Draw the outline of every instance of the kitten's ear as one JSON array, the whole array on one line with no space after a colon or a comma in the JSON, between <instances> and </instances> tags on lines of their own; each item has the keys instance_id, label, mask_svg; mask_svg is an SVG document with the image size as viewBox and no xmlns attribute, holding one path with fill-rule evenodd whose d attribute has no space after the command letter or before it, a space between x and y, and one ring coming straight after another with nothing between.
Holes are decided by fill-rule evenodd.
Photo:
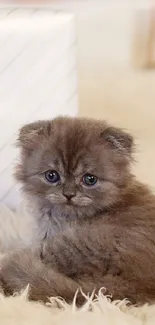
<instances>
[{"instance_id":1,"label":"kitten's ear","mask_svg":"<svg viewBox=\"0 0 155 325\"><path fill-rule=\"evenodd\" d=\"M115 149L121 153L132 154L133 148L133 137L129 134L121 129L113 127L108 127L103 131L101 133L101 138L105 140L111 148Z\"/></svg>"},{"instance_id":2,"label":"kitten's ear","mask_svg":"<svg viewBox=\"0 0 155 325\"><path fill-rule=\"evenodd\" d=\"M31 149L36 145L44 138L50 135L51 131L51 122L49 121L39 121L23 126L20 130L17 145L24 148Z\"/></svg>"}]
</instances>

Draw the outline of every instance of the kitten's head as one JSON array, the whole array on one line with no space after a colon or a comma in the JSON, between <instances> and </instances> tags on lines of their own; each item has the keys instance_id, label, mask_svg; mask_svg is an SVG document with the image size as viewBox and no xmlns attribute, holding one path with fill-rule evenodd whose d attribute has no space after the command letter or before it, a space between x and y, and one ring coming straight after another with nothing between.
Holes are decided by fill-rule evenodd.
<instances>
[{"instance_id":1,"label":"kitten's head","mask_svg":"<svg viewBox=\"0 0 155 325\"><path fill-rule=\"evenodd\" d=\"M29 194L32 198L39 198L42 203L43 207L51 209L58 207L61 212L65 215L88 216L94 215L98 212L108 208L117 202L120 198L122 191L126 186L128 182L130 174L130 163L132 159L132 154L133 140L130 135L119 129L109 126L104 122L89 119L60 117L50 121L40 121L25 126L21 129L18 142L21 149L21 162L16 171L16 179L22 183L24 192Z\"/></svg>"}]
</instances>

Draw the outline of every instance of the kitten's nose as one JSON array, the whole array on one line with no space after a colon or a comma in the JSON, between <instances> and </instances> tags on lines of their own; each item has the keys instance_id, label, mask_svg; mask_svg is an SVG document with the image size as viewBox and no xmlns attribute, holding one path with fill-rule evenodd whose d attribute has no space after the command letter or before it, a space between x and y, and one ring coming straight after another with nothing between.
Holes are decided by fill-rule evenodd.
<instances>
[{"instance_id":1,"label":"kitten's nose","mask_svg":"<svg viewBox=\"0 0 155 325\"><path fill-rule=\"evenodd\" d=\"M70 193L66 194L63 195L68 199L66 200L69 200L70 201L75 195L76 194Z\"/></svg>"},{"instance_id":2,"label":"kitten's nose","mask_svg":"<svg viewBox=\"0 0 155 325\"><path fill-rule=\"evenodd\" d=\"M70 201L71 201L72 198L76 196L76 189L74 184L72 184L71 179L70 180L69 178L70 182L66 184L66 182L63 187L62 193L67 200Z\"/></svg>"}]
</instances>

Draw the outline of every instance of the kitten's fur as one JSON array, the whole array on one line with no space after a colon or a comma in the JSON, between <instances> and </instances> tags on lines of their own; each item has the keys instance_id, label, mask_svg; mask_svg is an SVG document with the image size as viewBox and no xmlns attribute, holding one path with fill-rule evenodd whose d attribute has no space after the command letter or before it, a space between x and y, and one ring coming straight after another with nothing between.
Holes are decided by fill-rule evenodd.
<instances>
[{"instance_id":1,"label":"kitten's fur","mask_svg":"<svg viewBox=\"0 0 155 325\"><path fill-rule=\"evenodd\" d=\"M37 253L32 253L28 250L19 252L11 255L3 261L0 273L0 279L6 293L11 293L21 289L29 283L31 288L30 295L31 299L46 301L47 297L54 295L60 295L68 301L72 300L76 290L80 287L87 293L91 293L93 289L97 290L101 287L105 287L110 294L117 299L127 298L134 303L149 302L155 300L155 198L147 187L137 182L130 172L130 167L132 160L133 140L130 135L119 129L109 126L104 122L78 118L73 119L67 118L58 118L51 121L45 121L33 123L22 128L19 137L19 145L21 149L21 162L16 172L16 178L23 183L23 189L32 205L36 205L39 223L41 222L43 243ZM46 181L42 173L50 168L59 171L62 181L57 185L52 185ZM93 187L87 187L81 182L84 173L90 173L98 177L98 181ZM75 193L71 201L67 201L65 194ZM83 301L79 294L78 301Z\"/></svg>"}]
</instances>

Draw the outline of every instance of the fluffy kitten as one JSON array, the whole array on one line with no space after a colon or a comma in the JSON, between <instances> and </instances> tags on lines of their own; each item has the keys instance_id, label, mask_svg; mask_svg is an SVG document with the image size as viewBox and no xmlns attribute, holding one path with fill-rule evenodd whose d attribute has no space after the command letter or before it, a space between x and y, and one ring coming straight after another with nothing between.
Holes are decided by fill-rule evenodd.
<instances>
[{"instance_id":1,"label":"fluffy kitten","mask_svg":"<svg viewBox=\"0 0 155 325\"><path fill-rule=\"evenodd\" d=\"M35 214L42 230L43 244L36 254L28 250L12 254L2 262L0 273L0 280L6 293L9 294L21 289L30 283L30 299L46 301L49 296L60 295L68 301L72 300L77 289L81 287L86 294L103 287L107 289L106 293L112 294L113 298L118 299L128 298L132 303L140 303L154 301L155 295L155 198L147 187L137 182L129 170L132 160L133 140L130 135L119 129L109 126L104 122L78 118L58 118L51 121L41 121L22 127L18 141L21 149L21 162L16 172L16 177L23 185L23 190L32 206L36 209ZM82 303L82 296L78 294L78 302Z\"/></svg>"}]
</instances>

